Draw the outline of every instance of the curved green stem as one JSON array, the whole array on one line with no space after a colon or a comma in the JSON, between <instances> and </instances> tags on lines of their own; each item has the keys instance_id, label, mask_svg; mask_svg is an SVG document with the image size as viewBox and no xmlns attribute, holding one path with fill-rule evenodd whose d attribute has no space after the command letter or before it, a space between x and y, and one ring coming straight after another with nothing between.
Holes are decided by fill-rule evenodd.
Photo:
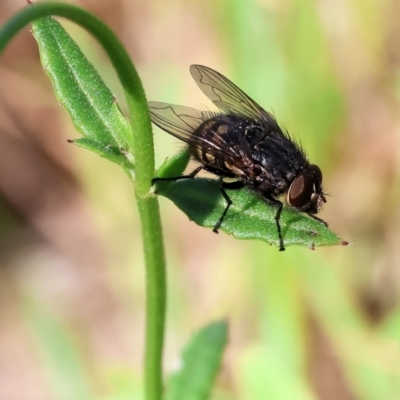
<instances>
[{"instance_id":1,"label":"curved green stem","mask_svg":"<svg viewBox=\"0 0 400 400\"><path fill-rule=\"evenodd\" d=\"M135 176L135 194L142 226L144 251L146 267L146 338L145 361L145 387L147 400L159 400L162 396L162 356L166 300L166 287L165 264L159 208L157 199L149 193L152 179L154 175L154 150L151 126L145 95L140 79L124 47L118 39L106 25L94 16L80 8L68 4L52 3L40 3L30 5L22 10L7 22L0 30L0 54L12 37L28 24L36 19L47 16L54 15L67 18L81 26L91 33L101 44L108 55L117 73L125 92L132 130L132 143L130 143L136 166L134 171L128 171L131 178Z\"/></svg>"}]
</instances>

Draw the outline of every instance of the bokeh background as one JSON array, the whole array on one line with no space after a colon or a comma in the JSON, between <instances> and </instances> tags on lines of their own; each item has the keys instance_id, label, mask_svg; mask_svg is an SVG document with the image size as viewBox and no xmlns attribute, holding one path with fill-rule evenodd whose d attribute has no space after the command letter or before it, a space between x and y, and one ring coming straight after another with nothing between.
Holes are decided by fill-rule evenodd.
<instances>
[{"instance_id":1,"label":"bokeh background","mask_svg":"<svg viewBox=\"0 0 400 400\"><path fill-rule=\"evenodd\" d=\"M290 246L284 254L262 242L241 241L197 227L165 199L160 199L168 267L168 311L164 365L166 376L176 368L180 350L196 330L210 321L226 317L230 324L229 343L212 396L212 400L349 400L400 399L400 205L400 3L395 0L222 0L212 1L108 0L104 1L76 0L71 3L85 7L112 27L128 49L141 77L148 99L198 107L212 107L189 75L189 64L200 63L222 72L268 110L272 110L279 122L301 141L312 161L322 167L328 202L321 215L342 238L355 244L349 247L320 248L315 251ZM142 399L144 324L144 267L138 216L130 183L120 168L66 141L78 137L65 111L57 104L49 80L39 64L37 46L28 28L14 39L0 60L0 400ZM64 23L124 106L122 91L104 53L84 31L68 22ZM174 138L155 128L157 165L182 146ZM0 0L0 23L26 4L22 1Z\"/></svg>"}]
</instances>

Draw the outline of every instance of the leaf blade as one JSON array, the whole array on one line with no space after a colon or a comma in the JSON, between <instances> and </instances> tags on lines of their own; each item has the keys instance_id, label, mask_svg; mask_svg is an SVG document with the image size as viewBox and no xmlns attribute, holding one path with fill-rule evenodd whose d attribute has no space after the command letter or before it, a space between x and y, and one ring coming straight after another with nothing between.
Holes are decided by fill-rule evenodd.
<instances>
[{"instance_id":1,"label":"leaf blade","mask_svg":"<svg viewBox=\"0 0 400 400\"><path fill-rule=\"evenodd\" d=\"M50 16L36 20L33 24L33 34L38 43L42 65L52 82L57 99L70 115L75 128L85 137L81 146L92 150L104 157L121 165L127 165L127 159L125 155L132 147L129 125L118 109L113 95L93 66L83 54L79 47L60 24ZM109 147L125 149L119 153L114 151L110 157ZM79 144L79 139L75 142Z\"/></svg>"},{"instance_id":2,"label":"leaf blade","mask_svg":"<svg viewBox=\"0 0 400 400\"><path fill-rule=\"evenodd\" d=\"M182 357L182 366L179 371L172 376L168 382L165 400L203 400L207 399L211 391L212 385L219 369L223 352L227 342L228 325L226 321L222 320L209 324L198 331L194 336L183 352Z\"/></svg>"},{"instance_id":3,"label":"leaf blade","mask_svg":"<svg viewBox=\"0 0 400 400\"><path fill-rule=\"evenodd\" d=\"M226 190L233 203L219 229L238 239L253 239L262 240L271 245L279 246L279 242L275 219L276 207L268 204L255 194L245 189L239 190ZM156 193L173 201L190 219L200 226L213 228L227 205L219 190L220 180L197 178L179 180L174 182L157 182ZM315 247L348 244L321 223L300 212L285 206L282 211L280 222L285 246L300 245L314 249Z\"/></svg>"}]
</instances>

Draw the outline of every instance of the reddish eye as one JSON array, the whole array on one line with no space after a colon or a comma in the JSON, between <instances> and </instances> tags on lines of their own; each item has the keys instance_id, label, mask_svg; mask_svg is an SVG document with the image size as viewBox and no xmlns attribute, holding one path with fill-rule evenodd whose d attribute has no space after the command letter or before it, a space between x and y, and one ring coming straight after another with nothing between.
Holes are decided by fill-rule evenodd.
<instances>
[{"instance_id":1,"label":"reddish eye","mask_svg":"<svg viewBox=\"0 0 400 400\"><path fill-rule=\"evenodd\" d=\"M297 208L301 207L305 205L310 201L312 193L314 192L313 182L313 178L309 172L304 172L296 178L291 185L288 192L288 201L289 205Z\"/></svg>"},{"instance_id":2,"label":"reddish eye","mask_svg":"<svg viewBox=\"0 0 400 400\"><path fill-rule=\"evenodd\" d=\"M313 164L312 163L309 167L309 170L314 177L315 181L319 183L320 185L322 182L322 174L321 170L317 165Z\"/></svg>"}]
</instances>

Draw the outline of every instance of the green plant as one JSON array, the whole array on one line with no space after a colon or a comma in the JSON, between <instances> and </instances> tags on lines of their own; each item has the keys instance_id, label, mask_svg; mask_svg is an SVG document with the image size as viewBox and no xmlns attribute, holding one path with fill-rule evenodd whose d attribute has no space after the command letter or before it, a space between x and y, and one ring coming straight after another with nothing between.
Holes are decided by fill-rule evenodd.
<instances>
[{"instance_id":1,"label":"green plant","mask_svg":"<svg viewBox=\"0 0 400 400\"><path fill-rule=\"evenodd\" d=\"M146 330L145 377L146 399L155 400L162 398L163 386L161 363L163 346L166 296L165 281L165 262L158 202L151 186L151 179L155 176L168 176L181 174L188 162L188 152L183 152L169 159L155 172L154 161L153 139L145 95L138 75L125 49L109 28L96 18L83 10L66 4L47 3L31 5L20 12L5 25L0 32L0 52L14 35L29 23L33 21L33 33L39 45L43 67L50 77L58 100L68 112L76 128L84 137L74 140L75 144L90 150L121 166L132 182L141 221L144 253L146 262ZM183 368L172 378L167 386L166 398L170 400L181 399L203 399L207 397L219 366L227 336L227 323L223 321L211 324L199 332L185 351ZM169 198L200 226L212 227L220 214L224 204L214 180L196 179L173 184L161 183L157 185L156 192ZM232 194L234 205L222 229L238 238L247 239L260 239L278 245L273 217L275 210L245 190ZM129 113L129 123L122 115L112 94L78 47L61 26L50 15L65 17L79 24L95 36L109 56L124 89ZM314 246L339 244L341 240L321 224L290 209L285 209L281 216L286 245L295 244Z\"/></svg>"}]
</instances>

